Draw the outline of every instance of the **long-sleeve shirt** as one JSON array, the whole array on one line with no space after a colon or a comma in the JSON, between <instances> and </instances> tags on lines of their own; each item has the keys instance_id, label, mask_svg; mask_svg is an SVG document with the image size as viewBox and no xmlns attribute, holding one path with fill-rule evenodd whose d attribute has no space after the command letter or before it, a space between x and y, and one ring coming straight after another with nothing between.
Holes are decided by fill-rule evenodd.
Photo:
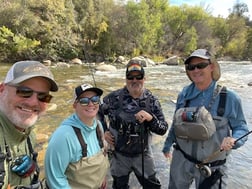
<instances>
[{"instance_id":1,"label":"long-sleeve shirt","mask_svg":"<svg viewBox=\"0 0 252 189\"><path fill-rule=\"evenodd\" d=\"M96 127L98 126L97 120L94 119L93 126L89 127L84 124L75 113L69 117L65 120L62 123L51 136L46 153L45 160L45 170L47 181L50 187L53 188L70 189L70 187L65 172L68 166L71 162L75 162L79 161L82 157L82 149L77 137L72 126L80 128L83 138L87 145L87 157L90 157L100 152L101 149L99 145L99 141L97 137L96 131Z\"/></svg>"},{"instance_id":2,"label":"long-sleeve shirt","mask_svg":"<svg viewBox=\"0 0 252 189\"><path fill-rule=\"evenodd\" d=\"M168 124L165 119L160 103L156 97L152 95L152 94L148 89L144 89L144 91L140 98L134 99L129 93L126 87L123 88L113 92L106 96L103 100L104 102L101 109L103 110L102 114L104 114L100 116L108 115L109 119L111 125L118 121L116 115L117 117L117 111L121 111L119 109L120 104L125 109L129 109L127 110L132 111L135 109L139 108L139 107L144 109L148 106L150 106L150 110L146 110L153 116L153 119L149 122L145 123L148 127L150 131L156 134L160 135L164 135L166 132L168 128ZM151 98L148 102L147 98ZM145 104L148 103L149 101L149 105Z\"/></svg>"},{"instance_id":3,"label":"long-sleeve shirt","mask_svg":"<svg viewBox=\"0 0 252 189\"><path fill-rule=\"evenodd\" d=\"M232 133L232 137L237 139L247 133L248 129L247 125L243 111L240 97L233 91L229 89L227 89L226 103L225 107L225 111L223 117L227 118L229 122ZM209 87L205 90L201 91L196 87L194 83L192 83L184 88L178 96L177 101L176 108L175 112L180 108L184 107L186 101L190 101L190 107L194 107L203 106L208 107L217 84L216 81L212 81ZM176 141L173 124L172 124L167 137L165 141L164 146L162 152L166 153L170 151L171 147ZM219 94L215 100L211 107L210 112L212 116L216 116L220 98ZM233 148L235 149L243 145L247 139L246 137L241 140L239 140Z\"/></svg>"}]
</instances>

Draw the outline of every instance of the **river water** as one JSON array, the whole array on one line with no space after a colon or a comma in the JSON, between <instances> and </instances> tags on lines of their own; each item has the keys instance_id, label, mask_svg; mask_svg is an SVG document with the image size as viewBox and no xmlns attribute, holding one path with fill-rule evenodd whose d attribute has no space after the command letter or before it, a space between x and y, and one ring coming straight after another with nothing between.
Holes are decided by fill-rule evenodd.
<instances>
[{"instance_id":1,"label":"river water","mask_svg":"<svg viewBox=\"0 0 252 189\"><path fill-rule=\"evenodd\" d=\"M94 66L71 66L70 68L62 67L50 67L59 85L59 92L53 94L54 97L52 101L51 106L45 115L39 121L36 127L36 132L44 136L50 136L53 131L57 128L61 121L73 112L72 105L73 88L82 83L90 83L103 89L105 95L114 90L122 87L125 83L124 77L125 73L125 68L121 66L117 66L117 71L110 72L94 71ZM190 83L184 71L184 66L176 66L159 65L145 68L147 80L144 85L151 90L153 94L159 98L167 121L170 126L175 106L174 103L178 94L184 86ZM252 64L248 62L220 62L222 72L222 76L219 83L228 87L236 91L241 97L244 111L250 131L252 128L252 87L248 86L248 83L252 82ZM252 136L251 134L246 144L239 149L232 152L230 156L228 164L229 168L229 172L228 189L252 189ZM169 181L169 168L170 162L164 158L161 151L166 135L164 136L154 136L153 150L155 158L155 162L157 169L159 179L160 178L163 189L167 188ZM40 151L40 163L43 168L43 156L48 142L41 142L39 147ZM7 71L11 65L7 64L0 64L0 80L2 81ZM131 188L137 189L141 188L132 173L130 182ZM111 179L109 176L109 184L108 189L111 189Z\"/></svg>"}]
</instances>

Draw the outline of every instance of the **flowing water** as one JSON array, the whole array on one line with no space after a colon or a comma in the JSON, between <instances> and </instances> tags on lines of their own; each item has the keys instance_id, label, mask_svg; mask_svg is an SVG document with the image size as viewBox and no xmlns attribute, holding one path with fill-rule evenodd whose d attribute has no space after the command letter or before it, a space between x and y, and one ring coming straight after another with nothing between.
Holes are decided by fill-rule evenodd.
<instances>
[{"instance_id":1,"label":"flowing water","mask_svg":"<svg viewBox=\"0 0 252 189\"><path fill-rule=\"evenodd\" d=\"M46 114L39 121L36 127L36 132L41 135L49 137L53 131L57 128L61 121L73 112L72 101L73 91L74 87L82 83L91 83L103 89L105 95L114 90L122 87L125 83L124 77L125 73L125 68L119 65L117 71L109 72L94 71L93 67L84 65L82 66L71 66L70 68L62 67L51 67L52 72L55 74L55 78L59 85L59 91L53 94L54 96L50 107ZM175 106L174 103L178 94L184 86L190 83L184 71L184 66L175 66L159 65L157 66L149 67L145 68L147 80L146 79L145 86L151 90L153 94L159 98L166 118L170 126ZM219 83L228 87L236 91L241 97L244 111L250 131L252 128L252 87L248 86L248 83L252 82L252 64L248 62L221 62L222 76ZM252 134L245 145L239 149L232 152L230 156L228 164L229 168L229 172L228 189L248 189L252 188ZM169 168L170 162L164 158L161 151L166 135L161 137L156 135L154 138L153 149L158 175L161 181L162 189L166 189L169 181ZM42 141L39 146L40 152L39 154L41 167L43 167L43 156L48 142ZM0 64L0 80L2 81L7 71L11 65L7 64ZM130 183L131 187L136 189L141 188L138 184L133 174L132 173ZM111 188L111 179L109 176L109 189Z\"/></svg>"}]
</instances>

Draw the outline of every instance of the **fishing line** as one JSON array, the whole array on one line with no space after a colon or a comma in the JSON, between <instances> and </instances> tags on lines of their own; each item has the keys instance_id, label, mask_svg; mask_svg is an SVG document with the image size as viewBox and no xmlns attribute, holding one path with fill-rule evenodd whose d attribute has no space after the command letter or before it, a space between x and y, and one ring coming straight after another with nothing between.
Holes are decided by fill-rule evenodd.
<instances>
[{"instance_id":1,"label":"fishing line","mask_svg":"<svg viewBox=\"0 0 252 189\"><path fill-rule=\"evenodd\" d=\"M92 77L94 85L94 87L97 87L96 84L94 73L94 69L91 68L90 63L88 63L89 72L91 72Z\"/></svg>"},{"instance_id":2,"label":"fishing line","mask_svg":"<svg viewBox=\"0 0 252 189\"><path fill-rule=\"evenodd\" d=\"M84 56L86 59L88 66L89 72L91 72L92 80L93 78L94 87L97 87L96 84L94 73L94 69L91 68L91 65L89 61L89 56L86 52L85 47L84 46L82 51L84 55Z\"/></svg>"}]
</instances>

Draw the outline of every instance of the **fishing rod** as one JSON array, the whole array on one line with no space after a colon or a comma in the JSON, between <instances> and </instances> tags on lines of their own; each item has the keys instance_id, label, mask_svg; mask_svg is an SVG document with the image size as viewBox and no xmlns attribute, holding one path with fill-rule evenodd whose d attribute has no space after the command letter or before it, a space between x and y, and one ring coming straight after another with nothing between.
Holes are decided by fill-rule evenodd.
<instances>
[{"instance_id":1,"label":"fishing rod","mask_svg":"<svg viewBox=\"0 0 252 189\"><path fill-rule=\"evenodd\" d=\"M94 69L91 68L91 64L89 62L89 57L87 53L86 54L86 49L83 45L83 47L82 51L84 56L86 59L88 66L89 72L91 72L92 80L93 78L94 87L97 87L96 84L94 73Z\"/></svg>"},{"instance_id":2,"label":"fishing rod","mask_svg":"<svg viewBox=\"0 0 252 189\"><path fill-rule=\"evenodd\" d=\"M216 151L209 156L205 159L203 160L201 164L203 164L210 161L211 160L216 157L225 150L221 149L220 149ZM252 130L248 132L237 139L235 140L234 144L238 142L238 141L242 139L248 135L252 133Z\"/></svg>"},{"instance_id":3,"label":"fishing rod","mask_svg":"<svg viewBox=\"0 0 252 189\"><path fill-rule=\"evenodd\" d=\"M242 136L240 138L236 139L234 143L238 142L240 140L248 135L252 133L252 130L248 132Z\"/></svg>"},{"instance_id":4,"label":"fishing rod","mask_svg":"<svg viewBox=\"0 0 252 189\"><path fill-rule=\"evenodd\" d=\"M196 164L196 167L200 169L199 170L203 176L204 175L206 177L210 177L212 175L212 171L208 165L204 165L209 162L213 159L217 157L225 150L221 149L220 149L214 152L205 159L200 163ZM234 144L248 135L252 133L252 130L248 132L242 136L235 140Z\"/></svg>"}]
</instances>

